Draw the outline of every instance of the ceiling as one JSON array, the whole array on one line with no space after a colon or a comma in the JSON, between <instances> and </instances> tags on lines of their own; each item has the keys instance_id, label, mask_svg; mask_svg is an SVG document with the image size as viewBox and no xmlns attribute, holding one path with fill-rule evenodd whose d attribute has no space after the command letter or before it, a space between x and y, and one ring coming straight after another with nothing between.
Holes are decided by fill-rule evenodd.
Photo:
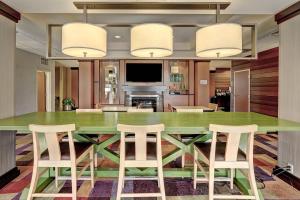
<instances>
[{"instance_id":1,"label":"ceiling","mask_svg":"<svg viewBox=\"0 0 300 200\"><path fill-rule=\"evenodd\" d=\"M70 22L83 21L82 11L76 9L73 4L73 0L28 0L24 1L18 0L2 0L6 3L22 13L22 19L17 25L17 47L37 54L45 56L47 43L46 31L47 24L62 24ZM232 0L230 6L225 10L221 12L221 22L230 22L244 24L258 24L258 33L264 47L278 43L278 36L272 34L278 30L277 26L274 20L274 14L297 1L293 0L253 0L249 1L241 0ZM89 23L98 24L102 26L115 24L122 25L130 25L148 22L158 22L168 24L210 24L215 23L215 18L214 13L205 11L166 11L162 10L150 11L125 11L117 10L111 11L89 10L88 19ZM115 58L130 57L129 53L130 39L130 27L106 27L108 34L108 58ZM174 28L174 46L175 52L173 57L194 54L195 44L195 32L197 29L193 27L178 28ZM54 39L53 52L57 55L61 56L60 43L60 33L58 29L54 34ZM203 1L192 1L194 2L206 2L209 0ZM249 35L246 31L243 35L247 36ZM172 0L166 0L162 2L169 2ZM114 36L120 36L119 40ZM223 0L218 0L218 2L223 2ZM176 0L171 1L176 3ZM246 41L244 45L247 45Z\"/></svg>"},{"instance_id":2,"label":"ceiling","mask_svg":"<svg viewBox=\"0 0 300 200\"><path fill-rule=\"evenodd\" d=\"M296 0L242 0L219 0L215 1L207 0L193 0L189 2L231 2L231 5L223 12L226 14L273 14L294 3L298 1ZM73 5L73 0L3 0L3 1L19 11L23 13L80 13ZM144 2L141 0L106 0L78 0L84 2ZM181 0L166 0L160 1L156 0L148 1L149 2L188 2ZM204 14L204 11L194 11L200 14ZM189 11L185 13L192 13ZM153 12L152 10L148 12Z\"/></svg>"}]
</instances>

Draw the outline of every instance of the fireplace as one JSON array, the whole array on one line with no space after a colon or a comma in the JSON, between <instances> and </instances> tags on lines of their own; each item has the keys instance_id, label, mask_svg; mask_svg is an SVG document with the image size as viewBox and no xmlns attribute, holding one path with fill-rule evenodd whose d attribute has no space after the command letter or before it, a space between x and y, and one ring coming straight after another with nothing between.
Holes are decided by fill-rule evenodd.
<instances>
[{"instance_id":1,"label":"fireplace","mask_svg":"<svg viewBox=\"0 0 300 200\"><path fill-rule=\"evenodd\" d=\"M141 86L127 86L123 88L125 92L125 106L129 106L141 108L153 108L154 112L163 112L163 92L166 88L163 86L155 86L151 87Z\"/></svg>"}]
</instances>

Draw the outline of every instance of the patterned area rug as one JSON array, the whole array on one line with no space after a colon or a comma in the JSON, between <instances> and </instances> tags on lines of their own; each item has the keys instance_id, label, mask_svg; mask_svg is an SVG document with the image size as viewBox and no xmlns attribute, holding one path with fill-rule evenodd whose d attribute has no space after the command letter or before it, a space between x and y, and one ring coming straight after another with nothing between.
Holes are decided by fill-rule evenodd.
<instances>
[{"instance_id":1,"label":"patterned area rug","mask_svg":"<svg viewBox=\"0 0 300 200\"><path fill-rule=\"evenodd\" d=\"M255 172L257 179L263 181L266 187L263 191L265 199L296 199L300 200L300 192L295 189L291 186L285 183L276 177L271 177L271 172L277 161L277 134L268 135L257 135L255 138L254 158L255 166ZM16 200L21 199L21 193L23 189L29 186L31 179L32 161L33 163L32 140L31 135L17 135L17 144L16 148L17 160L17 165L21 171L21 175L6 186L0 190L0 200ZM165 183L167 199L179 199L207 199L208 189L207 184L198 184L196 190L193 189L192 180L187 178L166 178ZM78 181L78 199L83 200L104 200L115 199L115 196L117 188L117 179L107 179L101 178L96 181L94 188L91 188L89 181ZM126 181L125 186L125 192L154 192L158 191L157 182L153 181ZM70 181L61 181L58 189L55 188L54 183L52 183L44 190L53 192L58 191L64 193L72 191ZM237 194L240 192L236 187L232 190L230 190L229 185L224 183L215 183L215 193L226 193ZM99 158L99 162L100 167L117 167L114 163L104 158ZM174 146L166 142L163 145L164 154L174 150ZM168 167L180 167L180 159L169 164ZM192 159L192 155L186 155L186 163L191 165ZM119 146L117 143L111 146L111 149L118 150ZM64 199L68 199L66 198L55 198L55 200ZM274 187L280 187L280 189L274 190Z\"/></svg>"}]
</instances>

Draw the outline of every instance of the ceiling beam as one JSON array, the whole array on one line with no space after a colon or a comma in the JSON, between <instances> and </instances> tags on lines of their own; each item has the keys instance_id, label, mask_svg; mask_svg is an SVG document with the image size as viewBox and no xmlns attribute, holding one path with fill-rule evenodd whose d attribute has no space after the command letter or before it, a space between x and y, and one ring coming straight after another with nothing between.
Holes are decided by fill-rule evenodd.
<instances>
[{"instance_id":1,"label":"ceiling beam","mask_svg":"<svg viewBox=\"0 0 300 200\"><path fill-rule=\"evenodd\" d=\"M190 2L188 3L182 2L131 2L74 2L75 7L78 9L82 9L86 6L87 9L110 10L216 10L218 5L220 5L220 9L223 10L227 8L230 4L230 2Z\"/></svg>"},{"instance_id":2,"label":"ceiling beam","mask_svg":"<svg viewBox=\"0 0 300 200\"><path fill-rule=\"evenodd\" d=\"M283 10L275 15L275 22L276 20L277 24L279 24L294 17L298 15L300 15L300 1L298 1L298 2Z\"/></svg>"},{"instance_id":3,"label":"ceiling beam","mask_svg":"<svg viewBox=\"0 0 300 200\"><path fill-rule=\"evenodd\" d=\"M12 8L8 5L1 1L0 2L0 15L2 15L7 18L17 23L20 19L21 18L21 14L17 11Z\"/></svg>"}]
</instances>

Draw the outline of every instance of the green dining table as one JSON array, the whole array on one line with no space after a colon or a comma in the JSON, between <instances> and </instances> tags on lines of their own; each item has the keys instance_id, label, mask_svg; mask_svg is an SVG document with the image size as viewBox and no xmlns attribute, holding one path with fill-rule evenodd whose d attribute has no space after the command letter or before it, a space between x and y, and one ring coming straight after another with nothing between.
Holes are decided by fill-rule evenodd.
<instances>
[{"instance_id":1,"label":"green dining table","mask_svg":"<svg viewBox=\"0 0 300 200\"><path fill-rule=\"evenodd\" d=\"M73 136L78 140L84 142L93 142L98 153L117 164L119 163L119 156L118 151L114 151L109 147L120 140L120 136L116 129L117 124L144 125L156 124L161 123L165 125L165 130L162 134L162 139L171 143L176 147L173 151L163 156L164 176L169 177L192 177L192 168L173 168L167 167L169 163L180 157L185 153L193 153L193 144L196 142L204 142L210 139L210 135L208 130L209 124L236 125L245 125L254 124L258 125L258 134L263 134L267 132L282 131L300 131L300 123L290 121L251 112L246 113L238 112L214 112L192 113L163 112L151 113L127 113L115 112L93 113L59 112L36 112L0 120L0 134L9 132L20 133L29 133L28 124L34 124L47 125L76 124L76 130ZM247 193L250 186L242 171L236 173L235 181L241 190ZM101 177L118 177L118 168L98 168L96 171L96 176ZM155 175L156 171L152 168L143 169L131 168L127 171L127 175L137 175L150 176ZM53 179L54 173L51 168L39 183L40 189L45 187ZM187 142L182 141L177 139L176 134L195 134L195 137ZM103 135L112 135L101 142L93 140L88 134L96 134ZM227 171L218 170L215 176L228 176ZM65 175L70 175L70 169L64 169L62 173ZM198 176L204 175L200 171Z\"/></svg>"}]
</instances>

